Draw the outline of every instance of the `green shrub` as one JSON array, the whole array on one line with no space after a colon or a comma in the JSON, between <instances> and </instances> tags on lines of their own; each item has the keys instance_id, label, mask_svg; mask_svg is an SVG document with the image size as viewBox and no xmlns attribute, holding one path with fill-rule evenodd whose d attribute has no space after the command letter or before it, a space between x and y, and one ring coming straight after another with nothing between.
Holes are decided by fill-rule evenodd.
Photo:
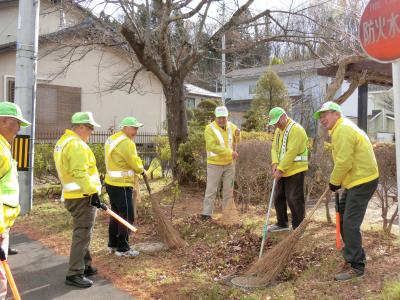
<instances>
[{"instance_id":1,"label":"green shrub","mask_svg":"<svg viewBox=\"0 0 400 300\"><path fill-rule=\"evenodd\" d=\"M177 165L180 179L181 183L204 183L206 180L206 155L204 135L204 126L191 127L188 139L186 143L180 145L178 152L178 156Z\"/></svg>"},{"instance_id":2,"label":"green shrub","mask_svg":"<svg viewBox=\"0 0 400 300\"><path fill-rule=\"evenodd\" d=\"M55 144L51 143L39 143L35 145L34 170L34 176L38 178L49 176L57 176L57 172L55 166L53 155L54 149ZM103 144L89 144L96 158L97 167L100 173L105 173L104 150Z\"/></svg>"},{"instance_id":3,"label":"green shrub","mask_svg":"<svg viewBox=\"0 0 400 300\"><path fill-rule=\"evenodd\" d=\"M53 157L54 145L55 144L35 144L34 165L34 173L35 177L39 177L48 176L50 175L57 176L57 174Z\"/></svg>"},{"instance_id":4,"label":"green shrub","mask_svg":"<svg viewBox=\"0 0 400 300\"><path fill-rule=\"evenodd\" d=\"M99 173L104 174L106 173L105 161L104 156L105 156L104 149L104 145L102 144L89 144L90 147L94 154L96 159L96 163Z\"/></svg>"}]
</instances>

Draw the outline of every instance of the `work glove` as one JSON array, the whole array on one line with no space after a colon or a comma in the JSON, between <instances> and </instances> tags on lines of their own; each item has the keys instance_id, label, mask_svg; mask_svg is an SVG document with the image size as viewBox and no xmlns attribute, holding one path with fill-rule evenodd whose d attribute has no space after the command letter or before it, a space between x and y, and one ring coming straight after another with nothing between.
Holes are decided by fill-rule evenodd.
<instances>
[{"instance_id":1,"label":"work glove","mask_svg":"<svg viewBox=\"0 0 400 300\"><path fill-rule=\"evenodd\" d=\"M0 247L0 261L2 261L6 260L6 255L2 247Z\"/></svg>"},{"instance_id":2,"label":"work glove","mask_svg":"<svg viewBox=\"0 0 400 300\"><path fill-rule=\"evenodd\" d=\"M90 203L91 205L96 207L98 208L102 208L103 206L97 193L91 195Z\"/></svg>"},{"instance_id":3,"label":"work glove","mask_svg":"<svg viewBox=\"0 0 400 300\"><path fill-rule=\"evenodd\" d=\"M330 190L334 192L340 189L342 187L340 185L336 185L329 183L329 186Z\"/></svg>"}]
</instances>

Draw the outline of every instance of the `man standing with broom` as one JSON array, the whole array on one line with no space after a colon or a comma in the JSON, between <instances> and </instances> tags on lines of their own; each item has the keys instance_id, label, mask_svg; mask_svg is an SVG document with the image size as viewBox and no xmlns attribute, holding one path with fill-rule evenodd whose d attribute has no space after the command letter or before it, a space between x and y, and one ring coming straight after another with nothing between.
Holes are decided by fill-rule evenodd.
<instances>
[{"instance_id":1,"label":"man standing with broom","mask_svg":"<svg viewBox=\"0 0 400 300\"><path fill-rule=\"evenodd\" d=\"M17 165L12 156L11 149L11 145L14 139L21 127L27 127L31 125L28 121L24 120L21 111L20 107L13 103L7 102L0 102L0 245L3 256L6 258L9 242L9 231L20 211L19 198L19 189ZM5 299L7 292L7 281L6 272L3 267L0 267L0 299Z\"/></svg>"},{"instance_id":2,"label":"man standing with broom","mask_svg":"<svg viewBox=\"0 0 400 300\"><path fill-rule=\"evenodd\" d=\"M137 134L138 128L143 127L143 124L138 122L135 117L126 117L121 121L120 126L121 130L108 138L105 144L105 161L107 172L105 177L106 189L110 199L111 209L127 221L132 224L134 220L134 209L132 200L135 192L134 187L134 180L137 180L137 174L142 174L144 171L143 163L137 153L136 146L134 142L134 138ZM139 252L130 248L129 241L129 230L113 218L110 218L109 229L109 237L108 246L111 252L120 257L128 257L132 258L138 256Z\"/></svg>"},{"instance_id":3,"label":"man standing with broom","mask_svg":"<svg viewBox=\"0 0 400 300\"><path fill-rule=\"evenodd\" d=\"M207 156L207 183L203 207L203 213L201 217L204 221L211 219L213 211L213 204L216 196L220 181L222 180L223 188L223 209L231 199L233 188L235 171L233 161L238 158L238 154L232 146L240 140L240 130L232 123L228 121L229 110L224 106L220 106L215 108L215 120L206 126L205 131L205 136Z\"/></svg>"},{"instance_id":4,"label":"man standing with broom","mask_svg":"<svg viewBox=\"0 0 400 300\"><path fill-rule=\"evenodd\" d=\"M304 218L305 214L304 183L304 174L308 169L308 138L306 133L302 126L288 117L284 109L275 106L269 113L269 125L275 126L275 130L271 152L273 177L276 182L275 187L275 197L274 202L277 218L277 224L271 225L267 231L277 231L288 230L288 226L287 203L292 213L292 225L293 229L297 228Z\"/></svg>"},{"instance_id":5,"label":"man standing with broom","mask_svg":"<svg viewBox=\"0 0 400 300\"><path fill-rule=\"evenodd\" d=\"M71 130L67 129L56 144L54 152L54 158L58 176L62 185L62 197L65 199L64 204L66 208L70 213L73 219L73 230L72 241L69 260L69 267L66 278L65 284L75 286L81 288L89 288L94 282L86 277L97 273L97 269L91 266L92 260L89 248L96 215L96 207L101 208L99 196L101 192L101 184L94 154L87 143L95 127L101 127L95 121L91 112L77 112L72 117L72 126Z\"/></svg>"},{"instance_id":6,"label":"man standing with broom","mask_svg":"<svg viewBox=\"0 0 400 300\"><path fill-rule=\"evenodd\" d=\"M365 263L365 253L362 247L362 241L360 229L369 201L373 195L377 187L378 183L379 172L372 145L366 133L355 125L351 120L342 117L341 111L341 107L336 103L330 101L323 104L320 110L314 113L314 118L318 120L323 127L328 130L331 137L333 161L334 161L334 168L331 174L329 184L331 190L335 192L341 188L345 188L339 200L340 226L342 238L344 242L344 246L343 255L346 263L341 271L334 278L339 281L344 281L364 275Z\"/></svg>"}]
</instances>

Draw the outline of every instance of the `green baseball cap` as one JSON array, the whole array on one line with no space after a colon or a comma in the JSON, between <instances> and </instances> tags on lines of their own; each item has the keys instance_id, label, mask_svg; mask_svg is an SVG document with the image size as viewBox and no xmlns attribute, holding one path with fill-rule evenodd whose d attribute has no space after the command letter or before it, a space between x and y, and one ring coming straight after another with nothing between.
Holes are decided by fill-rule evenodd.
<instances>
[{"instance_id":1,"label":"green baseball cap","mask_svg":"<svg viewBox=\"0 0 400 300\"><path fill-rule=\"evenodd\" d=\"M0 102L0 116L5 117L9 117L14 118L20 121L20 126L23 128L27 127L31 125L31 123L24 119L20 108L17 104L11 102L3 101L4 102Z\"/></svg>"},{"instance_id":2,"label":"green baseball cap","mask_svg":"<svg viewBox=\"0 0 400 300\"><path fill-rule=\"evenodd\" d=\"M321 112L330 111L336 111L341 113L342 111L340 105L334 102L330 101L327 102L326 101L318 111L314 112L313 116L315 120L319 120L320 118L320 114Z\"/></svg>"},{"instance_id":3,"label":"green baseball cap","mask_svg":"<svg viewBox=\"0 0 400 300\"><path fill-rule=\"evenodd\" d=\"M220 117L228 117L229 113L227 108L224 106L220 106L216 107L216 108L214 113L217 118Z\"/></svg>"},{"instance_id":4,"label":"green baseball cap","mask_svg":"<svg viewBox=\"0 0 400 300\"><path fill-rule=\"evenodd\" d=\"M126 126L131 127L135 127L137 128L142 127L145 125L141 123L135 118L133 117L126 117L121 121L120 126L122 128Z\"/></svg>"},{"instance_id":5,"label":"green baseball cap","mask_svg":"<svg viewBox=\"0 0 400 300\"><path fill-rule=\"evenodd\" d=\"M279 120L282 115L286 113L284 109L280 107L273 107L269 113L269 118L270 120L268 125L275 125Z\"/></svg>"},{"instance_id":6,"label":"green baseball cap","mask_svg":"<svg viewBox=\"0 0 400 300\"><path fill-rule=\"evenodd\" d=\"M72 124L89 124L95 127L101 127L99 124L95 122L92 112L78 112L74 113L71 119Z\"/></svg>"}]
</instances>

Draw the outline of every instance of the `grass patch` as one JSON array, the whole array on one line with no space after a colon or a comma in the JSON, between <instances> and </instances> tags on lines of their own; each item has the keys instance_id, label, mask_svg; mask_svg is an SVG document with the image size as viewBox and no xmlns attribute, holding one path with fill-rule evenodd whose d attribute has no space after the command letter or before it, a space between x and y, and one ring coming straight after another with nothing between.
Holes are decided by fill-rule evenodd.
<instances>
[{"instance_id":1,"label":"grass patch","mask_svg":"<svg viewBox=\"0 0 400 300\"><path fill-rule=\"evenodd\" d=\"M384 287L380 296L380 299L385 300L396 300L400 299L400 281L389 281L384 284Z\"/></svg>"}]
</instances>

